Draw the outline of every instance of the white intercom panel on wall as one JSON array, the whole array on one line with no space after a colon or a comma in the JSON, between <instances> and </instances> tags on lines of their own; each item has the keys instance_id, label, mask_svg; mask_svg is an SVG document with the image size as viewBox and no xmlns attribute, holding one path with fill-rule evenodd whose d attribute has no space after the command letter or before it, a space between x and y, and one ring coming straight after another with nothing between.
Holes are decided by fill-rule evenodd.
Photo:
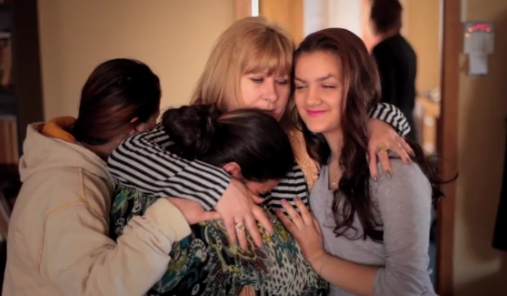
<instances>
[{"instance_id":1,"label":"white intercom panel on wall","mask_svg":"<svg viewBox=\"0 0 507 296\"><path fill-rule=\"evenodd\" d=\"M479 76L486 75L488 71L488 66L487 59L488 55L493 53L494 49L494 26L492 22L480 21L468 21L464 23L464 53L468 55L469 59L469 76Z\"/></svg>"}]
</instances>

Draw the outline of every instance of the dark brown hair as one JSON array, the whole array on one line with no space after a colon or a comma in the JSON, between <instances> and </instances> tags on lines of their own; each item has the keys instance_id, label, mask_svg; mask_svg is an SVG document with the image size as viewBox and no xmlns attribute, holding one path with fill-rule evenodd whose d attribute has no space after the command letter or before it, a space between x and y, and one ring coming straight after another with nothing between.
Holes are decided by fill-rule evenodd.
<instances>
[{"instance_id":1,"label":"dark brown hair","mask_svg":"<svg viewBox=\"0 0 507 296\"><path fill-rule=\"evenodd\" d=\"M380 87L379 78L375 63L369 54L364 44L356 35L344 29L332 28L322 30L312 34L305 38L295 53L295 65L301 54L321 51L331 53L341 60L344 90L343 111L341 118L341 127L343 134L343 146L339 163L343 171L339 184L339 190L334 191L333 211L336 224L334 232L337 236L344 235L348 229L353 229L354 214L357 214L365 233L350 238L369 237L376 241L383 241L383 231L379 230L379 225L374 218L376 212L370 190L370 175L368 163L366 158L368 145L366 126L368 118L368 112L378 101L380 97ZM328 165L332 154L329 146L323 135L312 133L299 117L299 124L303 131L309 155L321 165ZM422 151L419 146L412 144L415 154L414 161L418 163L432 185L434 201L443 195L438 188L439 181L434 171L425 159Z\"/></svg>"},{"instance_id":2,"label":"dark brown hair","mask_svg":"<svg viewBox=\"0 0 507 296\"><path fill-rule=\"evenodd\" d=\"M373 0L370 15L371 21L373 22L374 28L377 33L385 33L391 30L401 30L402 24L402 6L398 0Z\"/></svg>"},{"instance_id":3,"label":"dark brown hair","mask_svg":"<svg viewBox=\"0 0 507 296\"><path fill-rule=\"evenodd\" d=\"M114 59L105 62L96 67L86 82L82 90L78 118L73 128L72 132L78 141L91 145L104 145L122 133L126 133L137 125L145 122L159 110L161 94L159 78L153 73L149 67L140 61L129 59ZM131 122L134 118L138 118L135 122Z\"/></svg>"},{"instance_id":4,"label":"dark brown hair","mask_svg":"<svg viewBox=\"0 0 507 296\"><path fill-rule=\"evenodd\" d=\"M197 159L216 166L221 166L231 162L236 162L240 166L242 176L245 180L261 182L276 179L282 179L292 168L294 164L294 158L289 138L275 118L259 110L253 109L239 109L223 114L213 105L201 105L197 104L168 110L163 114L162 123L166 132L175 144L168 147L169 151L189 160Z\"/></svg>"}]
</instances>

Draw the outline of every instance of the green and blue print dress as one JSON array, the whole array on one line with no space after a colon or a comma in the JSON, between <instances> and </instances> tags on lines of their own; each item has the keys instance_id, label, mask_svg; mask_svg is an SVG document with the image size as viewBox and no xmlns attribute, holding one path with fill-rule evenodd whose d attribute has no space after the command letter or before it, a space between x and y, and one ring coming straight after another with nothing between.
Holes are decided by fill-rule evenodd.
<instances>
[{"instance_id":1,"label":"green and blue print dress","mask_svg":"<svg viewBox=\"0 0 507 296\"><path fill-rule=\"evenodd\" d=\"M193 234L179 242L174 244L170 255L172 259L163 278L150 289L147 295L151 296L168 295L238 295L243 287L251 284L260 295L325 295L329 285L318 276L304 259L297 243L278 220L269 210L265 209L274 226L275 234L270 236L263 228L259 227L263 240L263 248L256 248L252 239L248 237L249 249L245 251L229 243L228 237L225 229L221 223L217 221L204 222L191 227ZM156 201L157 197L143 194L137 190L125 187L119 187L112 207L110 236L114 239L121 235L124 227L133 216L143 215L147 208Z\"/></svg>"}]
</instances>

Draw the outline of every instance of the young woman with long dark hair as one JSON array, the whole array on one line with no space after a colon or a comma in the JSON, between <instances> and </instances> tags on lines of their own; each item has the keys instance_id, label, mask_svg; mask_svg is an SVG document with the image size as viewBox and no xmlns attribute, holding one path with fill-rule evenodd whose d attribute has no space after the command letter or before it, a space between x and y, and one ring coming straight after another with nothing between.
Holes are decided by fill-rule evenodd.
<instances>
[{"instance_id":1,"label":"young woman with long dark hair","mask_svg":"<svg viewBox=\"0 0 507 296\"><path fill-rule=\"evenodd\" d=\"M437 187L439 181L424 158L420 146L412 145L414 153L411 164L405 166L399 158L392 155L391 162L396 174L383 176L375 181L371 179L368 163L363 157L367 152L368 144L366 129L369 111L380 98L380 86L376 66L362 41L352 33L344 29L332 28L311 34L301 43L295 54L295 102L309 155L321 165L321 173L310 194L310 207L315 217L311 215L301 202L297 202L301 215L284 201L284 207L292 219L279 212L279 217L298 242L306 258L317 272L332 285L330 295L435 295L429 276L429 260L428 253L431 206L442 194ZM377 152L387 156L388 152L385 146L379 144Z\"/></svg>"}]
</instances>

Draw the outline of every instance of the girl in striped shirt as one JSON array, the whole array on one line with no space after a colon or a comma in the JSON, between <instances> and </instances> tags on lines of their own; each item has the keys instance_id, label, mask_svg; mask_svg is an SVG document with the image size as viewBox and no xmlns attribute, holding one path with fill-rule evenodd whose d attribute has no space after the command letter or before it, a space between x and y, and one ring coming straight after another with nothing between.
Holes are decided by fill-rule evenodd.
<instances>
[{"instance_id":1,"label":"girl in striped shirt","mask_svg":"<svg viewBox=\"0 0 507 296\"><path fill-rule=\"evenodd\" d=\"M260 227L263 239L263 247L240 250L235 244L231 244L220 221L211 221L191 226L192 234L179 242L173 244L168 267L161 279L148 291L148 296L192 295L196 296L237 295L245 285L252 285L257 290L274 295L303 295L310 296L325 295L328 285L314 272L309 264L304 258L296 242L286 231L275 215L264 206L264 211L274 226L274 233L270 235ZM162 124L174 143L166 149L170 152L188 159L198 159L227 171L234 179L241 180L250 191L259 194L269 192L292 169L294 158L289 138L275 119L257 109L239 109L223 114L210 105L192 105L167 110L162 117ZM114 239L121 235L131 219L145 214L146 210L160 198L131 188L120 186L112 207L111 228L110 232ZM199 203L170 197L171 202L177 206L183 203L199 206ZM249 245L253 244L249 236Z\"/></svg>"}]
</instances>

